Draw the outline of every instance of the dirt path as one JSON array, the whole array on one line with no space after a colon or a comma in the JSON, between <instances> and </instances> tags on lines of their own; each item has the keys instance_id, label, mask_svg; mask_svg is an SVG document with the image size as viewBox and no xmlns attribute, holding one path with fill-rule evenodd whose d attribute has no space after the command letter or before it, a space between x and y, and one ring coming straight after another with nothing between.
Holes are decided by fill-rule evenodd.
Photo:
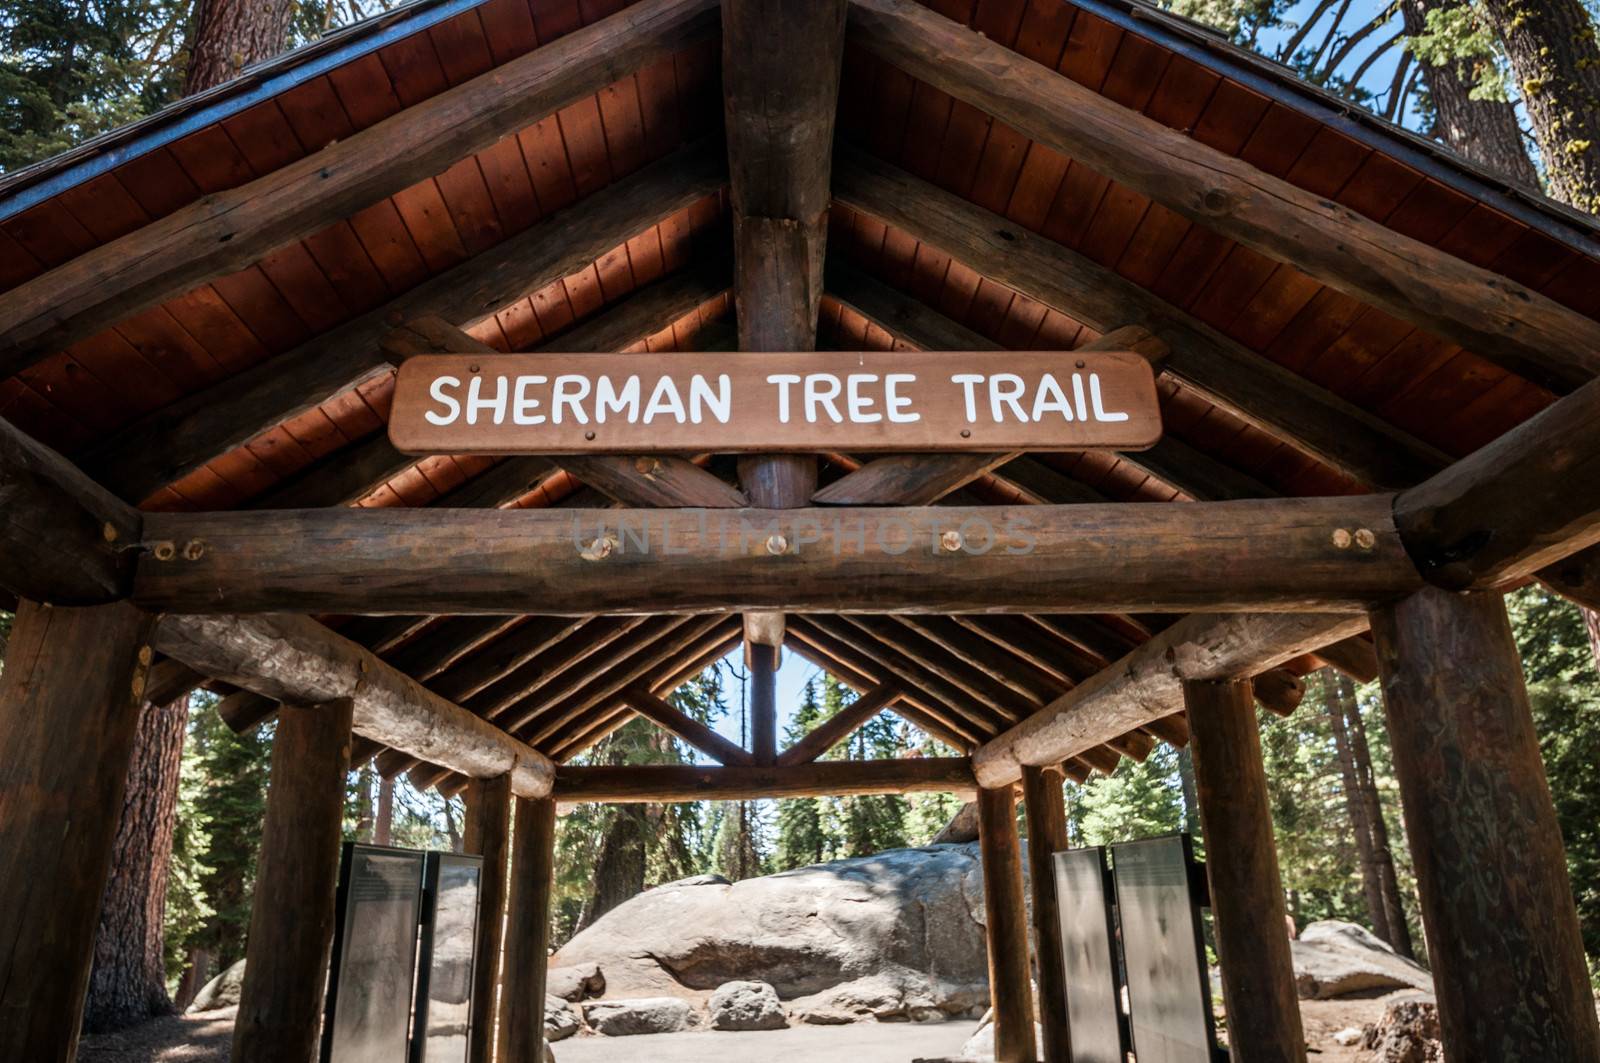
<instances>
[{"instance_id":1,"label":"dirt path","mask_svg":"<svg viewBox=\"0 0 1600 1063\"><path fill-rule=\"evenodd\" d=\"M703 1032L612 1038L582 1035L554 1044L557 1063L628 1063L645 1058L655 1063L741 1063L763 1059L857 1063L907 1063L920 1058L954 1058L978 1025L973 1021L932 1024L866 1023L832 1027L800 1026L780 1031L747 1033ZM202 1015L162 1018L121 1033L84 1038L78 1057L80 1063L227 1063L235 1010L227 1009ZM1335 1044L1333 1034L1377 1020L1383 1009L1382 999L1350 999L1300 1002L1308 1042L1320 1063L1357 1063L1357 1050Z\"/></svg>"}]
</instances>

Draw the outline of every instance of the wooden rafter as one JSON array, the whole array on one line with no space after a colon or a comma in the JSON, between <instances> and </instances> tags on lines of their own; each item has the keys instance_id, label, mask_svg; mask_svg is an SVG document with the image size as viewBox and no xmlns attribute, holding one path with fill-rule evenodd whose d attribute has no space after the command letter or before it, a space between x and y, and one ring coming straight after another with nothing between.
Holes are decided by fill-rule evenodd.
<instances>
[{"instance_id":1,"label":"wooden rafter","mask_svg":"<svg viewBox=\"0 0 1600 1063\"><path fill-rule=\"evenodd\" d=\"M1162 369L1215 403L1360 481L1386 487L1409 486L1446 462L1441 453L1227 337L1123 277L1081 255L860 151L841 151L835 163L835 199L880 219L950 254L979 273L1103 331L1135 321L1166 341L1172 352Z\"/></svg>"},{"instance_id":2,"label":"wooden rafter","mask_svg":"<svg viewBox=\"0 0 1600 1063\"><path fill-rule=\"evenodd\" d=\"M722 160L709 144L694 144L539 221L525 231L420 284L383 305L323 333L297 347L153 413L104 439L81 462L99 481L124 498L138 500L262 432L351 387L390 364L378 344L397 322L436 314L456 325L471 325L522 297L589 265L605 253L721 187L726 179Z\"/></svg>"},{"instance_id":3,"label":"wooden rafter","mask_svg":"<svg viewBox=\"0 0 1600 1063\"><path fill-rule=\"evenodd\" d=\"M716 0L644 0L637 4L403 110L388 119L234 189L211 194L120 239L109 242L0 297L0 377L9 377L41 358L209 281L244 268L277 248L304 237L435 174L532 123L594 93L644 65L716 33Z\"/></svg>"},{"instance_id":4,"label":"wooden rafter","mask_svg":"<svg viewBox=\"0 0 1600 1063\"><path fill-rule=\"evenodd\" d=\"M1030 138L1248 248L1296 268L1334 288L1495 361L1528 378L1570 389L1600 374L1600 323L1459 257L1388 228L1358 212L1267 173L1089 89L911 0L850 0L851 39L918 78L1000 120Z\"/></svg>"}]
</instances>

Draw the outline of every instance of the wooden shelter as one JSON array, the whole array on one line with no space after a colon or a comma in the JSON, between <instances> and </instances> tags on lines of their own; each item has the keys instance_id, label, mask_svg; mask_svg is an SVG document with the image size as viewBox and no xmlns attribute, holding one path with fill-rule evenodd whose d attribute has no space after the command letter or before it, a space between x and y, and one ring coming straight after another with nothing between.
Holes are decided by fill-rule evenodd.
<instances>
[{"instance_id":1,"label":"wooden shelter","mask_svg":"<svg viewBox=\"0 0 1600 1063\"><path fill-rule=\"evenodd\" d=\"M1036 853L1061 846L1061 775L1080 779L1193 737L1235 1059L1303 1059L1252 702L1292 712L1304 672L1327 662L1365 681L1381 672L1448 1054L1453 1060L1600 1059L1571 889L1500 592L1531 579L1600 608L1600 235L1593 221L1500 181L1138 0L418 0L0 182L0 583L19 598L0 707L0 1059L71 1059L138 704L207 685L236 729L280 717L237 1059L308 1059L331 923L337 776L359 762L471 800L470 844L490 858L489 902L508 908L500 1016L480 990L475 1056L538 1060L554 803L948 789L979 792L1000 1060L1034 1058L1014 787L1024 787ZM396 365L417 354L540 351L807 351L816 347L884 351L1134 350L1157 366L1166 436L1145 452L703 455L403 456L384 433ZM662 696L743 641L756 679L751 748L739 749L675 711ZM778 750L772 680L780 647L816 662L862 693L858 705L791 750ZM677 734L722 767L611 769L566 764L636 715ZM885 707L962 752L951 760L815 763L829 745ZM750 545L687 535L673 552L619 549L618 524L648 509L663 521L725 517L775 531ZM1058 968L1038 967L1051 1058L1065 1051ZM962 527L1028 525L1028 549L968 549ZM871 545L890 522L933 548L891 553Z\"/></svg>"}]
</instances>

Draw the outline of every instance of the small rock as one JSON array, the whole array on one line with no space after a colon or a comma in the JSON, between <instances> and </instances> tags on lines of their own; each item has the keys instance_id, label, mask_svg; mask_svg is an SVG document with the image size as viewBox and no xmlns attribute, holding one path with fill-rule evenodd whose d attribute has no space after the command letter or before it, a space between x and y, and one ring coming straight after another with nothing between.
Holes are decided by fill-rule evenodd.
<instances>
[{"instance_id":1,"label":"small rock","mask_svg":"<svg viewBox=\"0 0 1600 1063\"><path fill-rule=\"evenodd\" d=\"M1355 1045L1362 1040L1364 1033L1362 1029L1354 1027L1348 1027L1333 1034L1332 1039L1338 1045L1347 1047Z\"/></svg>"},{"instance_id":2,"label":"small rock","mask_svg":"<svg viewBox=\"0 0 1600 1063\"><path fill-rule=\"evenodd\" d=\"M553 996L569 1001L577 1002L590 997L597 997L604 994L606 987L605 977L596 963L580 963L570 966L552 967L547 974L547 996Z\"/></svg>"},{"instance_id":3,"label":"small rock","mask_svg":"<svg viewBox=\"0 0 1600 1063\"><path fill-rule=\"evenodd\" d=\"M1444 1063L1437 1004L1431 997L1413 996L1389 1002L1379 1022L1366 1028L1361 1046L1372 1054L1369 1058L1375 1063Z\"/></svg>"},{"instance_id":4,"label":"small rock","mask_svg":"<svg viewBox=\"0 0 1600 1063\"><path fill-rule=\"evenodd\" d=\"M239 1003L246 961L239 960L202 986L186 1012L193 1013L205 1012L233 1006Z\"/></svg>"},{"instance_id":5,"label":"small rock","mask_svg":"<svg viewBox=\"0 0 1600 1063\"><path fill-rule=\"evenodd\" d=\"M722 984L713 994L708 1003L712 1027L717 1030L740 1031L773 1030L787 1027L787 1020L775 989L768 983L756 981L733 981Z\"/></svg>"},{"instance_id":6,"label":"small rock","mask_svg":"<svg viewBox=\"0 0 1600 1063\"><path fill-rule=\"evenodd\" d=\"M596 1002L584 1005L583 1012L586 1023L601 1034L609 1036L623 1036L675 1032L691 1028L693 1015L690 1004L682 999L670 997L655 997Z\"/></svg>"},{"instance_id":7,"label":"small rock","mask_svg":"<svg viewBox=\"0 0 1600 1063\"><path fill-rule=\"evenodd\" d=\"M546 1040L550 1042L559 1041L576 1034L581 1027L580 1018L566 1000L546 995L545 1004L545 1013L544 1017Z\"/></svg>"}]
</instances>

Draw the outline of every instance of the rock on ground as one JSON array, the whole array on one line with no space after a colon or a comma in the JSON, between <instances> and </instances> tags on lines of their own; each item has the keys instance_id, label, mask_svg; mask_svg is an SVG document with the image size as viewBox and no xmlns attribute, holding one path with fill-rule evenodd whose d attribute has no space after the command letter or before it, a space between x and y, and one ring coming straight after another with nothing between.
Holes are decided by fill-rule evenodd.
<instances>
[{"instance_id":1,"label":"rock on ground","mask_svg":"<svg viewBox=\"0 0 1600 1063\"><path fill-rule=\"evenodd\" d=\"M783 1007L774 988L765 982L751 981L736 981L726 983L719 987L710 999L708 1007L712 1027L717 1030L738 1031L773 1030L787 1027L787 1021Z\"/></svg>"},{"instance_id":2,"label":"rock on ground","mask_svg":"<svg viewBox=\"0 0 1600 1063\"><path fill-rule=\"evenodd\" d=\"M191 1014L212 1011L227 1007L238 1006L246 962L240 959L201 987L187 1011Z\"/></svg>"},{"instance_id":3,"label":"rock on ground","mask_svg":"<svg viewBox=\"0 0 1600 1063\"><path fill-rule=\"evenodd\" d=\"M688 1001L671 996L594 1002L584 1006L583 1010L585 1022L599 1033L609 1036L622 1036L676 1032L689 1029L693 1024L693 1009Z\"/></svg>"},{"instance_id":4,"label":"rock on ground","mask_svg":"<svg viewBox=\"0 0 1600 1063\"><path fill-rule=\"evenodd\" d=\"M1356 993L1408 988L1431 991L1432 979L1426 968L1395 953L1391 946L1356 924L1335 920L1324 920L1307 925L1298 939L1290 942L1298 993L1302 999L1325 999Z\"/></svg>"},{"instance_id":5,"label":"rock on ground","mask_svg":"<svg viewBox=\"0 0 1600 1063\"><path fill-rule=\"evenodd\" d=\"M603 969L610 994L654 995L711 990L731 981L758 980L769 983L802 1022L844 1022L863 1017L896 1018L963 1015L988 1002L981 873L974 844L895 850L732 883L715 876L702 876L652 889L613 910L563 946L551 962L558 967L589 963Z\"/></svg>"},{"instance_id":6,"label":"rock on ground","mask_svg":"<svg viewBox=\"0 0 1600 1063\"><path fill-rule=\"evenodd\" d=\"M553 967L547 972L547 995L574 1002L603 995L606 989L606 981L600 968L594 962L569 966Z\"/></svg>"},{"instance_id":7,"label":"rock on ground","mask_svg":"<svg viewBox=\"0 0 1600 1063\"><path fill-rule=\"evenodd\" d=\"M544 1020L546 1041L551 1042L563 1040L578 1032L582 1024L578 1015L567 1001L560 998L546 995L545 1004Z\"/></svg>"},{"instance_id":8,"label":"rock on ground","mask_svg":"<svg viewBox=\"0 0 1600 1063\"><path fill-rule=\"evenodd\" d=\"M1362 1046L1371 1056L1364 1056L1375 1063L1441 1063L1444 1059L1437 1005L1432 998L1418 995L1391 1001L1378 1022L1366 1028Z\"/></svg>"}]
</instances>

